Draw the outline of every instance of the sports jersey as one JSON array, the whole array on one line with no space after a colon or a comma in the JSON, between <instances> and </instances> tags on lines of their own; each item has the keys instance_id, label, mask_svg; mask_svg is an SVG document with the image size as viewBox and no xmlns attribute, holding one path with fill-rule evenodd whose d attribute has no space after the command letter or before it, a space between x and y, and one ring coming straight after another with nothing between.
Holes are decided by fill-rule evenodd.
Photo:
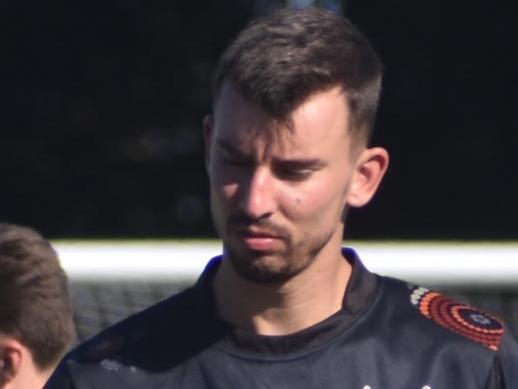
<instances>
[{"instance_id":1,"label":"sports jersey","mask_svg":"<svg viewBox=\"0 0 518 389\"><path fill-rule=\"evenodd\" d=\"M518 346L498 320L470 306L451 300L433 291L369 272L351 249L343 249L343 256L352 264L352 272L340 311L321 322L294 334L283 336L265 336L240 330L219 318L210 284L223 257L213 258L195 285L178 294L111 327L72 351L61 363L45 388L52 389L186 388L190 389L269 388L425 389L518 389Z\"/></svg>"}]
</instances>

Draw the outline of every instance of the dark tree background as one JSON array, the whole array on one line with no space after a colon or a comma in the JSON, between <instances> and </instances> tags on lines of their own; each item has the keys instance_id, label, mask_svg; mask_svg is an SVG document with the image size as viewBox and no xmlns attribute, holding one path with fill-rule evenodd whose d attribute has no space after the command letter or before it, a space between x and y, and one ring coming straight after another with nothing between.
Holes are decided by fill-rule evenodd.
<instances>
[{"instance_id":1,"label":"dark tree background","mask_svg":"<svg viewBox=\"0 0 518 389\"><path fill-rule=\"evenodd\" d=\"M167 1L114 0L69 2L28 0L24 2L6 1L0 5L2 33L2 109L0 145L0 219L34 226L50 237L191 237L214 236L208 205L208 191L202 156L201 119L210 109L209 81L214 62L231 39L250 19L274 1L244 0ZM383 187L369 207L351 213L349 236L356 238L445 238L449 239L516 238L518 231L516 199L518 192L515 175L517 138L515 56L512 5L458 1L448 3L401 0L351 0L342 3L342 10L370 36L386 65L385 87L374 142L388 147L392 156L391 169Z\"/></svg>"}]
</instances>

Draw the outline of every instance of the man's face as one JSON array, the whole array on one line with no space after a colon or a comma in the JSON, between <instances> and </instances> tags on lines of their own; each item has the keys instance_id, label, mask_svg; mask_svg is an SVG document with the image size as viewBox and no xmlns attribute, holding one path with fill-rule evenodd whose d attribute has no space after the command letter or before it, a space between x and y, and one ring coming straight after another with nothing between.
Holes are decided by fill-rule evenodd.
<instances>
[{"instance_id":1,"label":"man's face","mask_svg":"<svg viewBox=\"0 0 518 389\"><path fill-rule=\"evenodd\" d=\"M273 120L261 109L245 100L228 82L221 91L215 106L214 117L208 117L205 122L205 135L207 151L207 162L211 192L211 206L215 225L224 243L226 255L239 275L256 282L282 282L306 269L320 255L338 255L342 241L343 229L342 217L356 167L351 145L352 141L348 127L349 114L345 98L339 87L314 94L292 113L290 127Z\"/></svg>"}]
</instances>

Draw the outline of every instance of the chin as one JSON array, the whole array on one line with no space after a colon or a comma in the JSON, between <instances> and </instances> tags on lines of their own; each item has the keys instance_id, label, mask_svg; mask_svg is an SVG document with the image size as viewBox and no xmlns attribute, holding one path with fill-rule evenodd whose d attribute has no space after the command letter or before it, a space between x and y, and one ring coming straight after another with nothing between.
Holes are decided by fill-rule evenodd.
<instances>
[{"instance_id":1,"label":"chin","mask_svg":"<svg viewBox=\"0 0 518 389\"><path fill-rule=\"evenodd\" d=\"M236 273L246 280L262 284L275 284L284 283L298 274L306 267L295 267L289 263L283 255L258 252L252 252L245 254L239 253L232 250L228 250L228 257Z\"/></svg>"}]
</instances>

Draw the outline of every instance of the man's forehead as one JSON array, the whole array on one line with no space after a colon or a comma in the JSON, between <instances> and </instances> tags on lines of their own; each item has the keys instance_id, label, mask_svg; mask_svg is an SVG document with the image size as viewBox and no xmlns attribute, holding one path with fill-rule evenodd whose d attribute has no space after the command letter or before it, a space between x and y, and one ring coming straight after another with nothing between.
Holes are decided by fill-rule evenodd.
<instances>
[{"instance_id":1,"label":"man's forehead","mask_svg":"<svg viewBox=\"0 0 518 389\"><path fill-rule=\"evenodd\" d=\"M292 134L288 135L281 130L275 131L271 129L265 129L261 131L256 128L253 134L247 131L239 130L235 132L225 132L217 133L215 140L217 147L224 152L237 155L262 158L283 159L302 159L312 152L309 144L304 147L304 142L296 142Z\"/></svg>"},{"instance_id":2,"label":"man's forehead","mask_svg":"<svg viewBox=\"0 0 518 389\"><path fill-rule=\"evenodd\" d=\"M228 107L237 108L249 108L262 111L266 117L287 124L291 123L291 116L304 105L309 101L313 100L317 96L324 94L333 94L335 99L339 101L339 104L343 106L349 115L349 107L347 93L340 84L332 85L319 89L317 89L309 93L289 110L284 114L280 116L276 113L271 112L263 106L260 102L247 98L235 84L231 81L227 80L222 85L220 89L214 97L213 104L213 108L215 112Z\"/></svg>"},{"instance_id":3,"label":"man's forehead","mask_svg":"<svg viewBox=\"0 0 518 389\"><path fill-rule=\"evenodd\" d=\"M263 148L271 152L297 154L312 153L313 149L331 139L335 142L341 142L345 139L349 144L348 117L348 111L343 92L339 87L316 93L308 99L291 113L289 120L279 120L269 115L259 106L247 100L230 84L226 84L222 90L215 108L215 138L220 140L227 144L231 144L240 149L248 149L256 147L259 142Z\"/></svg>"},{"instance_id":4,"label":"man's forehead","mask_svg":"<svg viewBox=\"0 0 518 389\"><path fill-rule=\"evenodd\" d=\"M274 144L283 145L292 135L292 130L291 121L279 120L274 118L266 112L259 106L247 100L233 87L229 84L226 84L220 94L214 110L215 132L215 137L219 144L231 145L235 148L243 149L250 146L251 143L260 142L270 147Z\"/></svg>"},{"instance_id":5,"label":"man's forehead","mask_svg":"<svg viewBox=\"0 0 518 389\"><path fill-rule=\"evenodd\" d=\"M259 105L252 102L245 98L233 85L228 82L226 82L223 86L215 101L214 110L214 115L217 122L221 123L236 122L240 122L242 126L245 126L251 129L254 127L263 127L273 121L273 118L263 109Z\"/></svg>"}]
</instances>

